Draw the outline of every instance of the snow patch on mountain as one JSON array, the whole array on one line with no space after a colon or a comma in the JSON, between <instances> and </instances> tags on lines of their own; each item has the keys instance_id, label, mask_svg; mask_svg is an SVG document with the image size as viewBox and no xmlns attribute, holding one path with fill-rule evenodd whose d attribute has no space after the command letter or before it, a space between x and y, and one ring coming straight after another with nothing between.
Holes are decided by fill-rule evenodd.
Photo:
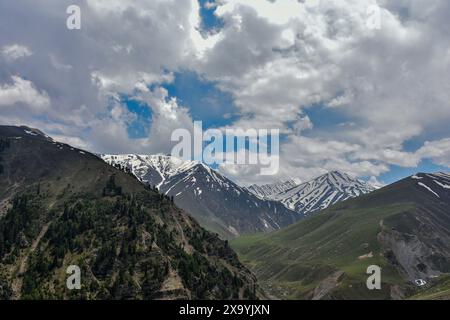
<instances>
[{"instance_id":1,"label":"snow patch on mountain","mask_svg":"<svg viewBox=\"0 0 450 320\"><path fill-rule=\"evenodd\" d=\"M450 185L447 185L435 180L433 180L434 182L440 186L445 189L450 189Z\"/></svg>"},{"instance_id":2,"label":"snow patch on mountain","mask_svg":"<svg viewBox=\"0 0 450 320\"><path fill-rule=\"evenodd\" d=\"M441 198L449 195L450 185L450 174L444 173L440 173L428 174L420 173L412 176L411 179L417 180L421 180L421 182L418 182L417 185L427 190L434 195L439 198Z\"/></svg>"},{"instance_id":3,"label":"snow patch on mountain","mask_svg":"<svg viewBox=\"0 0 450 320\"><path fill-rule=\"evenodd\" d=\"M432 193L437 197L439 198L440 196L429 187L423 183L419 182L418 185L425 188L426 189Z\"/></svg>"}]
</instances>

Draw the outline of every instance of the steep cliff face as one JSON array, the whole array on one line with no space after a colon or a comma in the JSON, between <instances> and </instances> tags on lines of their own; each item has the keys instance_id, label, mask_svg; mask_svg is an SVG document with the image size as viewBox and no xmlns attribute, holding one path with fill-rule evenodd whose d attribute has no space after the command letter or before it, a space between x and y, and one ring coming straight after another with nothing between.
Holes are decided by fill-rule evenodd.
<instances>
[{"instance_id":1,"label":"steep cliff face","mask_svg":"<svg viewBox=\"0 0 450 320\"><path fill-rule=\"evenodd\" d=\"M23 127L0 127L0 298L7 299L173 299L177 298L212 299L255 298L259 293L255 278L238 260L236 255L224 241L200 227L196 221L173 204L171 199L144 186L133 176L109 166L96 156L89 153L55 141L36 130ZM74 264L81 269L81 290L69 290L66 285L67 276L66 269Z\"/></svg>"}]
</instances>

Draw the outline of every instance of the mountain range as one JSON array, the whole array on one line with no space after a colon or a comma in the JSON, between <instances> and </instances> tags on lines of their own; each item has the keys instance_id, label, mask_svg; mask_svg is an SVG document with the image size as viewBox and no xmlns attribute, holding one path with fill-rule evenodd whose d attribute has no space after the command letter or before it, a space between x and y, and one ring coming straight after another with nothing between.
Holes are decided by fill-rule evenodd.
<instances>
[{"instance_id":1,"label":"mountain range","mask_svg":"<svg viewBox=\"0 0 450 320\"><path fill-rule=\"evenodd\" d=\"M365 195L336 204L316 214L282 230L266 235L257 235L238 238L233 241L233 246L239 253L241 258L252 269L267 291L274 297L286 299L450 299L450 175L443 173L432 174L420 173ZM366 285L368 267L375 265L381 267L381 290L369 290Z\"/></svg>"},{"instance_id":2,"label":"mountain range","mask_svg":"<svg viewBox=\"0 0 450 320\"><path fill-rule=\"evenodd\" d=\"M119 166L131 172L142 182L156 187L161 192L173 198L177 205L188 212L206 228L221 235L225 239L233 238L242 234L274 231L300 220L303 216L287 208L278 201L261 199L246 189L238 185L215 170L201 163L181 160L175 157L164 155L101 155L102 159L113 166Z\"/></svg>"},{"instance_id":3,"label":"mountain range","mask_svg":"<svg viewBox=\"0 0 450 320\"><path fill-rule=\"evenodd\" d=\"M341 172L334 171L304 183L295 180L262 186L241 187L216 171L200 163L185 161L170 156L112 155L99 156L54 140L39 130L26 127L0 126L0 299L254 299L267 297L283 299L450 299L450 173L419 173L379 189ZM82 276L82 290L69 290L66 285L68 266L79 266ZM368 269L375 266L381 269L381 289L371 290L367 287Z\"/></svg>"},{"instance_id":4,"label":"mountain range","mask_svg":"<svg viewBox=\"0 0 450 320\"><path fill-rule=\"evenodd\" d=\"M305 183L294 185L290 188L287 188L288 185L293 185L293 180L281 185L278 184L265 186L266 193L265 198L270 200L282 202L288 208L304 216L306 216L318 211L322 210L332 205L345 200L358 197L376 190L377 189L365 182L355 178L345 173L337 171L332 171ZM260 190L253 186L248 190ZM273 192L276 190L281 190L278 192Z\"/></svg>"},{"instance_id":5,"label":"mountain range","mask_svg":"<svg viewBox=\"0 0 450 320\"><path fill-rule=\"evenodd\" d=\"M154 186L163 193L174 198L177 205L193 215L203 226L227 239L250 233L274 231L285 227L333 204L368 193L376 189L364 182L338 171L330 172L310 181L300 184L298 180L293 180L260 186L255 185L245 188L238 185L217 171L201 163L192 161L185 161L169 155L130 155L101 155L102 159L111 165L120 167L131 172L142 182Z\"/></svg>"}]
</instances>

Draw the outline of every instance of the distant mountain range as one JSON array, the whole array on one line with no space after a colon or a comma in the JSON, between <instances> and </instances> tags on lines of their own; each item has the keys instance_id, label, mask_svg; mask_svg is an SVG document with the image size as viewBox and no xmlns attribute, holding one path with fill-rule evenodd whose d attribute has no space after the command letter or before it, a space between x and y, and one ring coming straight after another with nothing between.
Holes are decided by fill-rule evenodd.
<instances>
[{"instance_id":1,"label":"distant mountain range","mask_svg":"<svg viewBox=\"0 0 450 320\"><path fill-rule=\"evenodd\" d=\"M246 189L238 185L216 171L201 163L182 160L174 157L163 155L101 155L102 159L113 166L120 166L130 171L142 182L156 187L163 193L174 198L176 204L188 212L206 228L219 234L224 238L233 238L242 234L273 231L289 225L301 219L303 216L287 208L281 203L277 201L261 199Z\"/></svg>"},{"instance_id":2,"label":"distant mountain range","mask_svg":"<svg viewBox=\"0 0 450 320\"><path fill-rule=\"evenodd\" d=\"M262 199L280 202L286 207L296 212L302 216L307 216L324 209L334 204L369 193L377 189L368 183L352 177L344 172L334 171L325 174L305 183L299 183L298 180L292 180L259 186L253 185L247 188L251 192Z\"/></svg>"},{"instance_id":3,"label":"distant mountain range","mask_svg":"<svg viewBox=\"0 0 450 320\"><path fill-rule=\"evenodd\" d=\"M376 190L375 188L367 183L352 177L344 172L334 171L325 174L307 182L295 186L293 180L284 184L279 184L264 186L265 198L283 203L288 208L302 215L306 216L329 207L329 206L348 199L358 197ZM260 194L260 189L253 186L248 189ZM290 188L288 188L289 185L294 185ZM281 190L278 192L273 192L276 190Z\"/></svg>"},{"instance_id":4,"label":"distant mountain range","mask_svg":"<svg viewBox=\"0 0 450 320\"><path fill-rule=\"evenodd\" d=\"M450 174L442 173L430 174L420 173L368 194L336 204L312 216L282 230L266 235L242 237L232 242L233 246L252 269L271 295L287 299L450 299ZM367 268L374 264L381 268L381 290L369 290L366 286ZM334 174L336 183L343 185L347 179Z\"/></svg>"},{"instance_id":5,"label":"distant mountain range","mask_svg":"<svg viewBox=\"0 0 450 320\"><path fill-rule=\"evenodd\" d=\"M201 163L192 161L185 161L178 158L166 155L101 155L103 160L113 166L119 166L131 172L142 182L156 187L164 194L175 197L175 203L191 214L205 227L210 230L218 233L224 238L233 238L243 234L272 231L285 227L333 204L371 192L376 189L366 183L341 172L336 171L328 173L308 182L300 184L298 180L293 180L260 186L256 185L245 188L238 185L218 172Z\"/></svg>"},{"instance_id":6,"label":"distant mountain range","mask_svg":"<svg viewBox=\"0 0 450 320\"><path fill-rule=\"evenodd\" d=\"M311 214L324 209L333 204L371 192L376 189L366 183L341 172L336 171L328 173L308 182L299 184L299 180L292 180L259 186L255 185L245 188L238 185L218 172L201 163L193 161L187 161L168 155L143 155L128 154L124 155L100 155L103 160L109 164L123 168L131 172L142 182L155 187L165 194L174 198L176 204L188 212L194 217L206 228L219 234L224 238L233 238L243 234L259 232L266 232L281 229Z\"/></svg>"}]
</instances>

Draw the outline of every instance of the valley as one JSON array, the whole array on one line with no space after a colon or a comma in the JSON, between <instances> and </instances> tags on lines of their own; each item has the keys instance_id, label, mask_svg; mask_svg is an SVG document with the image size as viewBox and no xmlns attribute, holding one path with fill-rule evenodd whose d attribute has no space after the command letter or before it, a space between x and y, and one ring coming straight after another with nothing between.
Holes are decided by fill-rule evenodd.
<instances>
[{"instance_id":1,"label":"valley","mask_svg":"<svg viewBox=\"0 0 450 320\"><path fill-rule=\"evenodd\" d=\"M344 299L448 299L450 266L450 175L443 173L419 173L378 190L341 172L331 172L305 183L293 181L264 186L241 187L214 170L198 162L186 162L170 156L118 155L96 155L56 141L38 130L25 127L0 126L0 183L0 298L7 299L249 299L261 298L303 300ZM81 292L68 291L65 287L65 269L70 265L79 265L85 277ZM381 290L369 290L366 284L369 266L378 266L381 270Z\"/></svg>"}]
</instances>

